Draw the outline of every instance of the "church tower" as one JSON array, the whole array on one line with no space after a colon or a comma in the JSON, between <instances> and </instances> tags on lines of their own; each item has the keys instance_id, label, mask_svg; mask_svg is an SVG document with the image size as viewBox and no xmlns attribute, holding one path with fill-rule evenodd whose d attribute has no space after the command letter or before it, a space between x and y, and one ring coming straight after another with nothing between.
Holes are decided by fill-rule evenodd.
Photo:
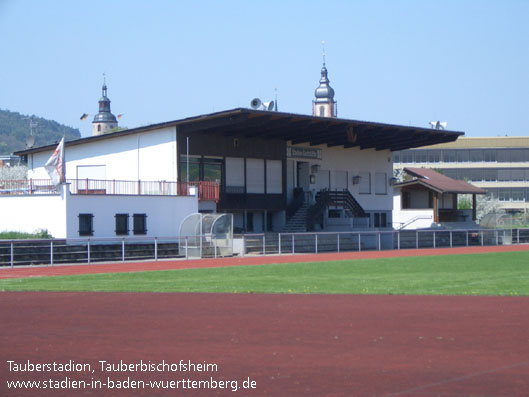
<instances>
[{"instance_id":1,"label":"church tower","mask_svg":"<svg viewBox=\"0 0 529 397\"><path fill-rule=\"evenodd\" d=\"M92 136L101 135L109 132L118 126L117 118L111 113L110 106L110 101L107 96L107 88L106 83L104 78L102 89L102 96L99 101L99 112L96 114L92 123Z\"/></svg>"},{"instance_id":2,"label":"church tower","mask_svg":"<svg viewBox=\"0 0 529 397\"><path fill-rule=\"evenodd\" d=\"M323 51L323 66L321 70L321 75L320 82L319 86L315 89L315 95L316 99L313 100L312 113L313 116L326 117L337 117L337 104L334 98L334 90L329 84L327 69L325 63L325 51Z\"/></svg>"}]
</instances>

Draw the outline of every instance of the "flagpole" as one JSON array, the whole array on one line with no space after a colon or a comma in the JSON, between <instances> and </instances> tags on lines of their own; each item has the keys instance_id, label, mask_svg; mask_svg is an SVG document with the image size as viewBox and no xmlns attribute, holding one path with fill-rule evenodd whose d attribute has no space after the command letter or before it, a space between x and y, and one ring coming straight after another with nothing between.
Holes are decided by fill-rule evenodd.
<instances>
[{"instance_id":1,"label":"flagpole","mask_svg":"<svg viewBox=\"0 0 529 397\"><path fill-rule=\"evenodd\" d=\"M64 179L60 182L65 183L66 183L66 168L65 145L65 134L63 134L63 161L62 168L63 166L62 179Z\"/></svg>"}]
</instances>

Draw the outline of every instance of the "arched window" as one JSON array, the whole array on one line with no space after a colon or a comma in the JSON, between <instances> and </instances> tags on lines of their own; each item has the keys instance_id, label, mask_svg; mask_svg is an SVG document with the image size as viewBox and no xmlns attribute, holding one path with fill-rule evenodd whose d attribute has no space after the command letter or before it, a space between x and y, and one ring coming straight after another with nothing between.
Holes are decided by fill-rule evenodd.
<instances>
[{"instance_id":1,"label":"arched window","mask_svg":"<svg viewBox=\"0 0 529 397\"><path fill-rule=\"evenodd\" d=\"M320 106L320 115L321 117L325 116L325 110L324 106Z\"/></svg>"},{"instance_id":2,"label":"arched window","mask_svg":"<svg viewBox=\"0 0 529 397\"><path fill-rule=\"evenodd\" d=\"M97 131L100 132L101 132L101 127L100 123L97 127Z\"/></svg>"}]
</instances>

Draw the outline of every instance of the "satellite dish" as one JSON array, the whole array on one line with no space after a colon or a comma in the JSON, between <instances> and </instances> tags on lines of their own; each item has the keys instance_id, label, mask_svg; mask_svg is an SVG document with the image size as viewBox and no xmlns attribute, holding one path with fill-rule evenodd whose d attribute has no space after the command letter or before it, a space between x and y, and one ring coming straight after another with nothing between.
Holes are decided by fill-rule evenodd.
<instances>
[{"instance_id":1,"label":"satellite dish","mask_svg":"<svg viewBox=\"0 0 529 397\"><path fill-rule=\"evenodd\" d=\"M428 123L432 126L431 127L438 130L443 129L443 130L446 129L447 125L447 122L433 121L432 121Z\"/></svg>"},{"instance_id":2,"label":"satellite dish","mask_svg":"<svg viewBox=\"0 0 529 397\"><path fill-rule=\"evenodd\" d=\"M262 103L263 106L265 110L270 111L272 111L274 107L274 101L269 101L271 102L266 102Z\"/></svg>"},{"instance_id":3,"label":"satellite dish","mask_svg":"<svg viewBox=\"0 0 529 397\"><path fill-rule=\"evenodd\" d=\"M258 98L254 98L250 103L250 104L253 109L257 109L262 106L262 101Z\"/></svg>"},{"instance_id":4,"label":"satellite dish","mask_svg":"<svg viewBox=\"0 0 529 397\"><path fill-rule=\"evenodd\" d=\"M34 146L35 142L35 137L32 135L28 135L26 139L26 144L27 148L32 148Z\"/></svg>"}]
</instances>

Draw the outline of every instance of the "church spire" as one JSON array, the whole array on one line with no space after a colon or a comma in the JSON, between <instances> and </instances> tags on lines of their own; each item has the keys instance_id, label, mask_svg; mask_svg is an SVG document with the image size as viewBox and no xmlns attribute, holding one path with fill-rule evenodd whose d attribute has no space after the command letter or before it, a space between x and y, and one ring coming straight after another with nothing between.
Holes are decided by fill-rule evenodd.
<instances>
[{"instance_id":1,"label":"church spire","mask_svg":"<svg viewBox=\"0 0 529 397\"><path fill-rule=\"evenodd\" d=\"M94 117L92 124L92 135L101 135L107 133L113 129L117 127L118 123L116 117L111 113L110 102L111 102L107 96L107 92L106 79L105 73L103 73L103 77L102 96L99 101L99 111Z\"/></svg>"},{"instance_id":2,"label":"church spire","mask_svg":"<svg viewBox=\"0 0 529 397\"><path fill-rule=\"evenodd\" d=\"M323 62L319 84L315 91L316 100L313 100L313 116L330 117L337 117L337 112L336 101L334 101L334 89L329 85L328 72L326 66L325 42L323 40L322 43L323 55L322 53Z\"/></svg>"}]
</instances>

